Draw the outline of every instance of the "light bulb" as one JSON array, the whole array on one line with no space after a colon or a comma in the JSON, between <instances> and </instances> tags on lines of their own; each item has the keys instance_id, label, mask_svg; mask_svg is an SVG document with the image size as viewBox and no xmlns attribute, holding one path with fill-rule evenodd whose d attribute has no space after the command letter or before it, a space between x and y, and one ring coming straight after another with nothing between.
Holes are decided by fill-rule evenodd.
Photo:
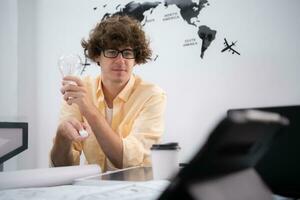
<instances>
[{"instance_id":1,"label":"light bulb","mask_svg":"<svg viewBox=\"0 0 300 200\"><path fill-rule=\"evenodd\" d=\"M58 64L60 72L63 78L64 77L70 75L76 76L80 76L83 69L83 65L80 56L79 56L75 54L67 54L69 55L64 55L59 58L58 60ZM89 133L85 130L83 129L78 132L80 136L84 138L88 137ZM72 81L69 81L69 85L70 84L76 85L76 83ZM71 98L70 96L69 98Z\"/></svg>"},{"instance_id":2,"label":"light bulb","mask_svg":"<svg viewBox=\"0 0 300 200\"><path fill-rule=\"evenodd\" d=\"M79 56L75 54L67 54L69 55L64 55L59 58L58 63L59 69L63 77L65 76L72 75L77 76L75 75L80 75L81 72L83 67L82 62L80 56Z\"/></svg>"}]
</instances>

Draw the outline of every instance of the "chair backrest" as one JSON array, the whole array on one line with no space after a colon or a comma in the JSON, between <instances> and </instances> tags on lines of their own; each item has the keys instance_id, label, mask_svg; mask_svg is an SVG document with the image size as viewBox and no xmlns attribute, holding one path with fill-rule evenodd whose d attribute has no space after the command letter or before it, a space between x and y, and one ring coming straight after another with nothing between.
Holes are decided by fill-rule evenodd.
<instances>
[{"instance_id":1,"label":"chair backrest","mask_svg":"<svg viewBox=\"0 0 300 200\"><path fill-rule=\"evenodd\" d=\"M264 107L254 108L259 110L268 111L278 113L288 118L291 124L285 129L283 134L277 135L271 146L263 158L259 161L255 167L257 171L274 193L286 196L296 197L300 197L300 105L294 105L290 106L286 106ZM227 112L229 113L236 110L240 110L242 109L234 109ZM244 108L243 110L249 108Z\"/></svg>"},{"instance_id":2,"label":"chair backrest","mask_svg":"<svg viewBox=\"0 0 300 200\"><path fill-rule=\"evenodd\" d=\"M219 123L209 136L206 142L187 165L179 171L179 172L171 181L170 185L162 194L159 199L172 199L176 197L180 199L194 199L190 193L189 187L198 183L202 183L213 179L235 173L239 171L254 167L267 151L274 137L278 134L282 132L281 130L286 127L288 123L287 119L277 114L258 111L251 111L233 111L224 119Z\"/></svg>"}]
</instances>

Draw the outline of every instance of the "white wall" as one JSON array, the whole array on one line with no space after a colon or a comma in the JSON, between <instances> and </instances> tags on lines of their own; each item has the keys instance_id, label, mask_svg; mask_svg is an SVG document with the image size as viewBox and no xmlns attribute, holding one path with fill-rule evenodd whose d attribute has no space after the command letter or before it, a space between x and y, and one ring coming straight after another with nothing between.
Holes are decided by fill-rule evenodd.
<instances>
[{"instance_id":1,"label":"white wall","mask_svg":"<svg viewBox=\"0 0 300 200\"><path fill-rule=\"evenodd\" d=\"M209 0L210 5L201 12L200 19L201 23L217 30L217 36L205 54L204 59L200 59L200 46L194 46L187 48L182 48L182 44L185 38L198 37L192 34L196 27L189 26L182 20L164 23L160 20L145 26L145 30L149 33L154 51L160 55L158 60L136 69L136 72L147 80L158 84L165 89L168 95L168 102L166 120L166 132L164 136L164 141L178 141L182 147L181 160L185 161L200 147L211 128L221 116L223 116L228 108L300 104L300 87L298 83L300 72L298 61L300 49L300 42L297 38L300 30L300 18L297 10L300 6L300 0L291 0L287 3L277 0L266 0L240 1L236 0L220 1ZM12 87L13 94L1 94L1 109L13 116L18 115L24 116L30 122L30 145L29 149L18 162L19 168L43 167L48 166L48 154L56 128L61 96L59 90L61 78L57 68L57 58L64 53L82 53L80 41L103 15L104 10L99 9L94 12L93 7L104 5L104 1L61 0L48 1L44 0L14 1L1 1L1 14L9 20L0 19L10 28L1 30L1 52L9 51L13 57L0 55L1 68L1 92L8 87ZM227 52L221 53L224 36L229 40L238 40L237 49L241 52L241 56L233 55ZM159 7L152 12L158 18L168 12L164 7ZM4 48L2 42L7 42L7 37L19 43ZM10 74L10 85L3 88L3 83L7 83L8 76L3 73ZM10 69L5 67L12 59L14 63ZM169 12L178 11L176 7L170 7ZM112 7L118 1L109 1ZM18 26L13 25L18 21ZM16 12L16 3L18 7Z\"/></svg>"},{"instance_id":2,"label":"white wall","mask_svg":"<svg viewBox=\"0 0 300 200\"><path fill-rule=\"evenodd\" d=\"M300 71L298 59L300 55L300 41L297 36L300 31L300 19L298 11L300 1L292 0L287 3L277 0L267 0L263 1L255 0L249 1L229 0L225 1L210 1L210 6L204 9L200 14L200 23L218 31L216 37L206 52L203 60L199 59L200 51L200 46L193 46L186 48L181 47L185 38L197 37L190 33L196 32L196 27L188 26L181 20L164 23L160 21L145 27L150 34L154 48L158 51L160 56L157 62L139 70L140 74L147 79L158 83L167 91L168 97L167 122L166 141L179 140L183 147L182 156L183 160L190 157L200 146L211 128L222 115L230 108L234 108L300 104L300 94L299 85ZM234 55L228 52L221 53L225 36L230 41L238 41L234 48L240 52L242 56ZM166 9L162 7L153 11L153 15L164 15ZM172 11L179 10L173 6ZM198 38L197 42L202 43Z\"/></svg>"},{"instance_id":3,"label":"white wall","mask_svg":"<svg viewBox=\"0 0 300 200\"><path fill-rule=\"evenodd\" d=\"M0 92L1 96L0 101L0 121L13 120L17 119L18 113L18 107L17 103L18 95L18 64L17 53L18 49L17 36L18 31L17 20L17 0L2 0L0 5L0 23L1 25L0 32ZM17 163L17 157L6 162L4 168L16 169Z\"/></svg>"},{"instance_id":4,"label":"white wall","mask_svg":"<svg viewBox=\"0 0 300 200\"><path fill-rule=\"evenodd\" d=\"M19 159L18 163L20 169L29 168L35 168L38 164L37 156L37 152L39 152L38 145L40 141L38 137L37 126L38 122L37 117L37 95L39 84L37 81L38 73L37 74L38 66L36 63L36 37L37 33L36 26L36 1L34 0L24 1L20 0L18 3L18 114L24 121L28 122L28 139L28 149L24 152L19 155Z\"/></svg>"},{"instance_id":5,"label":"white wall","mask_svg":"<svg viewBox=\"0 0 300 200\"><path fill-rule=\"evenodd\" d=\"M39 142L37 148L39 151L37 152L38 166L43 167L47 166L48 160L48 155L52 144L52 140L56 131L58 117L61 99L61 94L59 91L61 84L61 76L58 69L57 62L58 58L63 54L70 53L77 53L82 54L82 50L80 44L81 39L87 35L98 19L97 16L89 15L94 5L92 1L70 0L66 0L62 1L58 0L49 1L43 0L41 1L37 1L36 6L37 11L36 14L36 52L37 80L38 85L37 92L37 136Z\"/></svg>"},{"instance_id":6,"label":"white wall","mask_svg":"<svg viewBox=\"0 0 300 200\"><path fill-rule=\"evenodd\" d=\"M18 72L17 65L18 65L17 58L17 28L17 1L4 0L1 1L0 14L1 25L0 34L0 67L0 78L1 82L0 86L1 96L1 102L0 107L1 113L1 117L13 117L17 116L17 109L18 111L17 102L18 93L17 95Z\"/></svg>"},{"instance_id":7,"label":"white wall","mask_svg":"<svg viewBox=\"0 0 300 200\"><path fill-rule=\"evenodd\" d=\"M29 122L29 149L4 163L4 170L12 170L36 167L36 128L36 76L35 53L34 49L35 43L34 16L36 11L34 10L35 2L34 0L28 1L4 0L0 2L0 19L1 23L0 46L1 50L0 59L0 86L1 90L0 117L1 121L14 121Z\"/></svg>"}]
</instances>

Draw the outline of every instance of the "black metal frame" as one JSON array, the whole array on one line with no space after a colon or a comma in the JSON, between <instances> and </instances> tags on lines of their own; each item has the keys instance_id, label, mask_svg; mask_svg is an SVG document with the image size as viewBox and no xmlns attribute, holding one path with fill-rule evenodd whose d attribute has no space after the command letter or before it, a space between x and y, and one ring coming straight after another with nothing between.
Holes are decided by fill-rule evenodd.
<instances>
[{"instance_id":1,"label":"black metal frame","mask_svg":"<svg viewBox=\"0 0 300 200\"><path fill-rule=\"evenodd\" d=\"M0 129L3 128L11 128L16 129L21 128L22 130L22 146L21 146L14 150L8 153L1 157L0 158L0 164L4 163L7 160L20 153L28 148L28 123L22 122L0 122Z\"/></svg>"}]
</instances>

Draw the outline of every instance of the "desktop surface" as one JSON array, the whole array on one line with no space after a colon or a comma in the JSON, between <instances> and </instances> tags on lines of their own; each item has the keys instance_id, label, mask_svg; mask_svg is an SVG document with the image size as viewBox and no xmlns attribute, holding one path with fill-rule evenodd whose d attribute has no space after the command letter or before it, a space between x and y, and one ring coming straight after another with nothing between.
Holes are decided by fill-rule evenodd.
<instances>
[{"instance_id":1,"label":"desktop surface","mask_svg":"<svg viewBox=\"0 0 300 200\"><path fill-rule=\"evenodd\" d=\"M105 180L114 181L148 181L153 180L152 169L151 167L131 167L133 168L121 169L123 170L110 171L96 176L92 176L85 179L83 180L94 181L101 181Z\"/></svg>"},{"instance_id":2,"label":"desktop surface","mask_svg":"<svg viewBox=\"0 0 300 200\"><path fill-rule=\"evenodd\" d=\"M146 181L153 180L152 172L152 168L150 167L136 167L138 168L133 168L126 170L113 173L111 173L105 174L100 176L102 180L111 180L130 181Z\"/></svg>"}]
</instances>

